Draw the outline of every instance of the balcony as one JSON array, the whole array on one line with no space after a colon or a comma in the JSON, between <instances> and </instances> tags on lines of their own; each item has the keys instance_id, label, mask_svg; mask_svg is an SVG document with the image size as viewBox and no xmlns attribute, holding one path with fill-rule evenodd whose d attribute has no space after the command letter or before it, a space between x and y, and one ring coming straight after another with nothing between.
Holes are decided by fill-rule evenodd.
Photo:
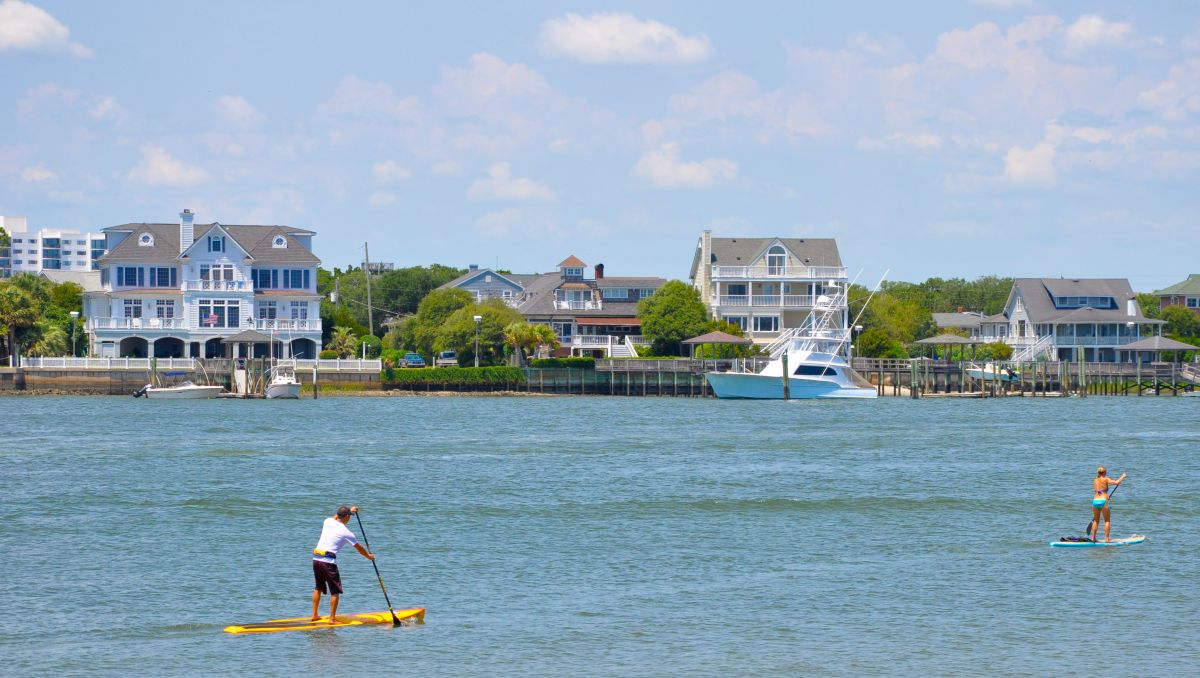
<instances>
[{"instance_id":1,"label":"balcony","mask_svg":"<svg viewBox=\"0 0 1200 678\"><path fill-rule=\"evenodd\" d=\"M776 266L758 265L756 266L712 266L712 280L727 280L732 279L741 280L776 279L811 280L817 281L828 280L845 280L847 276L847 267L817 266Z\"/></svg>"},{"instance_id":2,"label":"balcony","mask_svg":"<svg viewBox=\"0 0 1200 678\"><path fill-rule=\"evenodd\" d=\"M234 292L246 292L253 291L253 286L251 281L247 280L185 280L183 289L186 291L211 291Z\"/></svg>"},{"instance_id":3,"label":"balcony","mask_svg":"<svg viewBox=\"0 0 1200 678\"><path fill-rule=\"evenodd\" d=\"M181 318L89 318L85 326L88 331L101 330L171 330L186 329L185 320Z\"/></svg>"},{"instance_id":4,"label":"balcony","mask_svg":"<svg viewBox=\"0 0 1200 678\"><path fill-rule=\"evenodd\" d=\"M602 310L604 302L591 300L585 301L580 301L558 300L556 299L554 303L555 310Z\"/></svg>"},{"instance_id":5,"label":"balcony","mask_svg":"<svg viewBox=\"0 0 1200 678\"><path fill-rule=\"evenodd\" d=\"M321 319L280 319L247 319L246 325L258 331L265 332L287 332L294 331L319 332L323 329Z\"/></svg>"},{"instance_id":6,"label":"balcony","mask_svg":"<svg viewBox=\"0 0 1200 678\"><path fill-rule=\"evenodd\" d=\"M816 304L816 300L820 297L813 295L788 295L776 294L772 295L728 295L712 296L712 305L721 307L790 308L813 308Z\"/></svg>"}]
</instances>

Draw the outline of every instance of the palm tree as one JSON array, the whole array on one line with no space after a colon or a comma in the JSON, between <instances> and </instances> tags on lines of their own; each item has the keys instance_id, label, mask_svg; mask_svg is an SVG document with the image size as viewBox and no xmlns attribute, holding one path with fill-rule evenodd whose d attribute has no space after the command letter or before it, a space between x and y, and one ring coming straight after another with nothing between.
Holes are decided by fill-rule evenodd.
<instances>
[{"instance_id":1,"label":"palm tree","mask_svg":"<svg viewBox=\"0 0 1200 678\"><path fill-rule=\"evenodd\" d=\"M28 353L32 356L57 356L66 355L69 350L69 341L67 332L59 325L50 320L39 320L36 324L40 337L29 347Z\"/></svg>"},{"instance_id":2,"label":"palm tree","mask_svg":"<svg viewBox=\"0 0 1200 678\"><path fill-rule=\"evenodd\" d=\"M352 357L356 352L358 342L356 337L352 328L344 327L335 327L329 343L325 348L337 352L341 358Z\"/></svg>"},{"instance_id":3,"label":"palm tree","mask_svg":"<svg viewBox=\"0 0 1200 678\"><path fill-rule=\"evenodd\" d=\"M0 329L5 333L8 353L11 355L17 352L17 334L35 326L41 316L41 310L35 296L26 289L11 282L0 283Z\"/></svg>"}]
</instances>

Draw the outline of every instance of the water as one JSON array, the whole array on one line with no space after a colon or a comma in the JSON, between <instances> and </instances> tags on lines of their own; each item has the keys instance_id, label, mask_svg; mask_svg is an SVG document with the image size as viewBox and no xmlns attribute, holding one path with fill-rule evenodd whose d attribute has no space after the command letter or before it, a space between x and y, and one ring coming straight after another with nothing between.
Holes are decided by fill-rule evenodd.
<instances>
[{"instance_id":1,"label":"water","mask_svg":"<svg viewBox=\"0 0 1200 678\"><path fill-rule=\"evenodd\" d=\"M418 675L858 675L1109 674L1169 675L1193 672L1200 655L1196 619L1200 617L1197 399L1183 398L994 399L982 401L746 402L658 398L328 398L315 401L148 401L122 397L0 398L0 510L7 518L4 576L7 608L0 620L0 655L9 676L145 672L163 675L403 672ZM374 627L245 636L223 634L223 625L307 614L312 583L309 555L323 520L340 503L357 503L395 605L429 608L423 628ZM1090 481L1098 463L1131 476L1114 498L1114 536L1145 532L1149 543L1121 549L1050 549L1047 540L1083 531L1090 518ZM350 552L342 558L344 613L385 609L370 563Z\"/></svg>"}]
</instances>

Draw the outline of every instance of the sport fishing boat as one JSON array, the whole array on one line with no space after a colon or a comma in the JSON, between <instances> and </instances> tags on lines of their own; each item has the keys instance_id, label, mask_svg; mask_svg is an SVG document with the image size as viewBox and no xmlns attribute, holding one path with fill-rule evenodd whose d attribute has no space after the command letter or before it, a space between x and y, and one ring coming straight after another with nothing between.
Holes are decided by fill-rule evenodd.
<instances>
[{"instance_id":1,"label":"sport fishing boat","mask_svg":"<svg viewBox=\"0 0 1200 678\"><path fill-rule=\"evenodd\" d=\"M717 399L766 399L877 398L876 389L852 368L841 354L842 347L848 345L849 330L840 328L839 318L845 308L845 289L832 299L822 295L802 326L787 330L767 348L772 359L759 371L750 371L744 367L726 372L708 372L705 376Z\"/></svg>"},{"instance_id":2,"label":"sport fishing boat","mask_svg":"<svg viewBox=\"0 0 1200 678\"><path fill-rule=\"evenodd\" d=\"M270 399L298 399L301 385L295 374L295 365L294 361L279 363L271 369L271 377L265 389L265 398Z\"/></svg>"}]
</instances>

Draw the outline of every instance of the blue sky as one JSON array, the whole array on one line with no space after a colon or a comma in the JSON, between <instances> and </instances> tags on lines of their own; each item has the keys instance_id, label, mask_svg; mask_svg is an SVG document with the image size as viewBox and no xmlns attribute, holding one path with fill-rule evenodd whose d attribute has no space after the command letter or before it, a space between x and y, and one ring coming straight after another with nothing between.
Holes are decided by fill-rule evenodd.
<instances>
[{"instance_id":1,"label":"blue sky","mask_svg":"<svg viewBox=\"0 0 1200 678\"><path fill-rule=\"evenodd\" d=\"M372 259L405 264L496 265L519 272L545 272L571 253L614 274L686 278L699 232L710 228L717 237L835 237L849 271L872 283L888 267L898 280L977 275L1128 277L1139 291L1161 288L1196 272L1200 165L1200 5L1187 2L1126 3L999 0L911 3L564 3L67 2L0 0L0 214L28 216L31 227L99 228L132 221L172 221L187 206L204 222L286 224L318 231L317 254L329 268L359 262L368 240Z\"/></svg>"}]
</instances>

